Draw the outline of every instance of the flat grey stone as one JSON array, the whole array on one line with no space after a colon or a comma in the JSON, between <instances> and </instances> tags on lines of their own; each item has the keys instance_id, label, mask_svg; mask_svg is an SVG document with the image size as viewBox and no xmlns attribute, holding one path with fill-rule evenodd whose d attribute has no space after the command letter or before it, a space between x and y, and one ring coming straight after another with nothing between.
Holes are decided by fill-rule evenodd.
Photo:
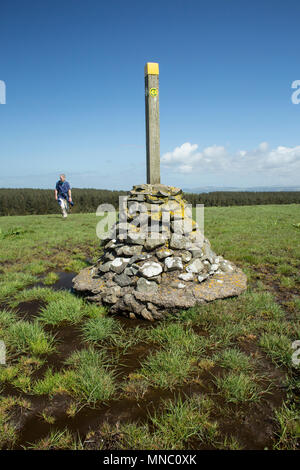
<instances>
[{"instance_id":1,"label":"flat grey stone","mask_svg":"<svg viewBox=\"0 0 300 470\"><path fill-rule=\"evenodd\" d=\"M186 218L178 220L172 220L170 224L171 230L174 233L176 233L180 235L191 233L193 229L192 219Z\"/></svg>"},{"instance_id":2,"label":"flat grey stone","mask_svg":"<svg viewBox=\"0 0 300 470\"><path fill-rule=\"evenodd\" d=\"M154 294L158 291L158 284L152 281L148 281L147 279L143 278L139 278L137 282L136 289L137 292L141 293L145 293L153 295Z\"/></svg>"},{"instance_id":3,"label":"flat grey stone","mask_svg":"<svg viewBox=\"0 0 300 470\"><path fill-rule=\"evenodd\" d=\"M156 252L156 255L158 259L162 259L166 258L170 256L174 253L173 250L167 249L161 249Z\"/></svg>"},{"instance_id":4,"label":"flat grey stone","mask_svg":"<svg viewBox=\"0 0 300 470\"><path fill-rule=\"evenodd\" d=\"M192 258L192 253L189 251L185 250L185 251L180 252L180 257L181 255L182 260L184 263L188 263Z\"/></svg>"},{"instance_id":5,"label":"flat grey stone","mask_svg":"<svg viewBox=\"0 0 300 470\"><path fill-rule=\"evenodd\" d=\"M129 232L127 236L127 239L130 244L133 244L144 245L146 237L146 233L144 232L135 232L131 231L133 232Z\"/></svg>"},{"instance_id":6,"label":"flat grey stone","mask_svg":"<svg viewBox=\"0 0 300 470\"><path fill-rule=\"evenodd\" d=\"M145 319L149 321L154 321L154 319L151 313L145 308L141 311L141 316Z\"/></svg>"},{"instance_id":7,"label":"flat grey stone","mask_svg":"<svg viewBox=\"0 0 300 470\"><path fill-rule=\"evenodd\" d=\"M104 273L108 272L110 269L112 261L109 261L99 266L98 270Z\"/></svg>"},{"instance_id":8,"label":"flat grey stone","mask_svg":"<svg viewBox=\"0 0 300 470\"><path fill-rule=\"evenodd\" d=\"M170 243L170 247L176 249L184 250L188 250L191 246L191 243L189 239L188 238L178 234L174 233L173 233L171 237Z\"/></svg>"},{"instance_id":9,"label":"flat grey stone","mask_svg":"<svg viewBox=\"0 0 300 470\"><path fill-rule=\"evenodd\" d=\"M229 273L234 271L234 269L230 263L226 260L225 260L220 263L220 268L223 272L227 273L227 272Z\"/></svg>"},{"instance_id":10,"label":"flat grey stone","mask_svg":"<svg viewBox=\"0 0 300 470\"><path fill-rule=\"evenodd\" d=\"M183 268L182 259L179 257L169 257L165 259L165 265L168 271L178 270L182 270Z\"/></svg>"},{"instance_id":11,"label":"flat grey stone","mask_svg":"<svg viewBox=\"0 0 300 470\"><path fill-rule=\"evenodd\" d=\"M201 248L198 248L194 247L196 248L192 248L189 250L191 253L193 258L199 258L203 257L203 252Z\"/></svg>"},{"instance_id":12,"label":"flat grey stone","mask_svg":"<svg viewBox=\"0 0 300 470\"><path fill-rule=\"evenodd\" d=\"M125 274L129 276L132 276L137 274L139 270L139 266L135 265L131 265L130 267L126 267L124 271Z\"/></svg>"},{"instance_id":13,"label":"flat grey stone","mask_svg":"<svg viewBox=\"0 0 300 470\"><path fill-rule=\"evenodd\" d=\"M146 231L147 231L148 225L148 221L149 217L148 213L143 213L135 215L131 221L131 222L134 226L139 227Z\"/></svg>"},{"instance_id":14,"label":"flat grey stone","mask_svg":"<svg viewBox=\"0 0 300 470\"><path fill-rule=\"evenodd\" d=\"M128 202L141 202L145 200L145 195L143 194L135 194L137 195L131 194L129 198L128 197Z\"/></svg>"},{"instance_id":15,"label":"flat grey stone","mask_svg":"<svg viewBox=\"0 0 300 470\"><path fill-rule=\"evenodd\" d=\"M140 245L125 245L115 251L119 257L120 256L124 255L127 256L132 256L136 254L141 254L142 250L142 246Z\"/></svg>"},{"instance_id":16,"label":"flat grey stone","mask_svg":"<svg viewBox=\"0 0 300 470\"><path fill-rule=\"evenodd\" d=\"M124 273L117 275L114 278L114 282L118 284L120 287L124 287L130 285L134 283L133 279Z\"/></svg>"},{"instance_id":17,"label":"flat grey stone","mask_svg":"<svg viewBox=\"0 0 300 470\"><path fill-rule=\"evenodd\" d=\"M175 200L173 201L169 201L165 203L161 206L161 210L163 211L170 212L170 213L176 211L180 211L182 208L180 204L176 201Z\"/></svg>"},{"instance_id":18,"label":"flat grey stone","mask_svg":"<svg viewBox=\"0 0 300 470\"><path fill-rule=\"evenodd\" d=\"M144 305L138 302L133 295L128 293L129 294L125 294L123 298L125 305L130 308L130 310L134 312L136 314L140 314L141 311L144 307Z\"/></svg>"},{"instance_id":19,"label":"flat grey stone","mask_svg":"<svg viewBox=\"0 0 300 470\"><path fill-rule=\"evenodd\" d=\"M144 245L144 248L147 250L152 250L156 248L165 244L166 240L166 238L165 237L160 235L161 234L157 234L157 236L152 236L146 239L146 241Z\"/></svg>"},{"instance_id":20,"label":"flat grey stone","mask_svg":"<svg viewBox=\"0 0 300 470\"><path fill-rule=\"evenodd\" d=\"M130 202L132 203L128 204L128 213L131 215L136 215L140 213L144 213L148 211L147 210L146 204L141 203L137 202Z\"/></svg>"},{"instance_id":21,"label":"flat grey stone","mask_svg":"<svg viewBox=\"0 0 300 470\"><path fill-rule=\"evenodd\" d=\"M129 259L128 266L129 266L137 262L145 260L151 258L151 255L149 254L142 254L138 255L134 255Z\"/></svg>"},{"instance_id":22,"label":"flat grey stone","mask_svg":"<svg viewBox=\"0 0 300 470\"><path fill-rule=\"evenodd\" d=\"M108 251L104 253L103 257L103 261L105 262L109 261L113 261L115 259L115 255L112 252Z\"/></svg>"},{"instance_id":23,"label":"flat grey stone","mask_svg":"<svg viewBox=\"0 0 300 470\"><path fill-rule=\"evenodd\" d=\"M105 250L107 250L111 248L114 248L116 245L116 239L111 239L113 240L109 240L104 246Z\"/></svg>"},{"instance_id":24,"label":"flat grey stone","mask_svg":"<svg viewBox=\"0 0 300 470\"><path fill-rule=\"evenodd\" d=\"M195 273L195 274L199 273L204 269L204 265L203 264L200 260L201 259L197 258L191 261L186 268L186 271L190 273Z\"/></svg>"}]
</instances>

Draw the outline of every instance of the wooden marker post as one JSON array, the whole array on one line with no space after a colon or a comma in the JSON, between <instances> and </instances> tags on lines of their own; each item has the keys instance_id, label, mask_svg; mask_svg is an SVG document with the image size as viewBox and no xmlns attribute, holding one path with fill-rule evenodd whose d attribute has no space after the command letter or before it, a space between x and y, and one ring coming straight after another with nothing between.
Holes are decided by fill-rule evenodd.
<instances>
[{"instance_id":1,"label":"wooden marker post","mask_svg":"<svg viewBox=\"0 0 300 470\"><path fill-rule=\"evenodd\" d=\"M147 184L156 184L160 183L160 132L159 109L159 63L147 63L145 66L145 103L146 125L146 141L147 163Z\"/></svg>"}]
</instances>

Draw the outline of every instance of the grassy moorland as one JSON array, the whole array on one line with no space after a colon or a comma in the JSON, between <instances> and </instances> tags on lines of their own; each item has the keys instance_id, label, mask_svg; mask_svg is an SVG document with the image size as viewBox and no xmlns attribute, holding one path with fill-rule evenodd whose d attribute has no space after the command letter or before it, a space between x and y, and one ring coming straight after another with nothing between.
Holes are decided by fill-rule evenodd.
<instances>
[{"instance_id":1,"label":"grassy moorland","mask_svg":"<svg viewBox=\"0 0 300 470\"><path fill-rule=\"evenodd\" d=\"M0 217L0 339L6 344L6 364L0 366L0 449L298 449L300 433L299 414L299 369L292 361L292 343L300 338L300 205L281 205L205 208L205 234L210 240L214 251L239 265L248 276L248 290L239 297L214 302L182 312L181 316L152 324L147 322L108 316L105 309L87 303L69 291L72 276L99 257L100 251L95 229L98 220L94 214L73 214L65 221L58 215Z\"/></svg>"}]
</instances>

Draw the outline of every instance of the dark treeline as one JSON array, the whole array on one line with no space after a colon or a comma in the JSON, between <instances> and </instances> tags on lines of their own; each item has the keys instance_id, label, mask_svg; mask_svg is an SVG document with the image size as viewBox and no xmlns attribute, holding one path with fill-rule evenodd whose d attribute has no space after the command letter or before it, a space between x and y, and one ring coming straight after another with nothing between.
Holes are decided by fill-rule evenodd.
<instances>
[{"instance_id":1,"label":"dark treeline","mask_svg":"<svg viewBox=\"0 0 300 470\"><path fill-rule=\"evenodd\" d=\"M54 198L54 191L49 189L10 189L0 188L0 216L13 215L50 214L58 213L60 208ZM274 204L300 204L300 192L239 192L220 191L216 192L204 193L199 194L185 193L184 198L193 205L200 204L207 206L224 206ZM99 205L105 203L111 204L118 209L118 197L126 195L126 191L115 191L96 189L75 189L72 190L72 197L74 202L74 206L71 211L77 213L95 212Z\"/></svg>"}]
</instances>

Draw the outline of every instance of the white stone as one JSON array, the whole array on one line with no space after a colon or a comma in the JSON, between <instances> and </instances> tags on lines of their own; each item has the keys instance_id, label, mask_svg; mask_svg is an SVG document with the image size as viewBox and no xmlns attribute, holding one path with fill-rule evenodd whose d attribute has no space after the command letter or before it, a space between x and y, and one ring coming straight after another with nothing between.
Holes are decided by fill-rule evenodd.
<instances>
[{"instance_id":1,"label":"white stone","mask_svg":"<svg viewBox=\"0 0 300 470\"><path fill-rule=\"evenodd\" d=\"M212 264L211 267L211 271L213 271L213 272L218 270L219 266L218 264Z\"/></svg>"},{"instance_id":2,"label":"white stone","mask_svg":"<svg viewBox=\"0 0 300 470\"><path fill-rule=\"evenodd\" d=\"M111 265L115 267L118 267L122 265L123 263L123 258L116 258L112 261Z\"/></svg>"},{"instance_id":3,"label":"white stone","mask_svg":"<svg viewBox=\"0 0 300 470\"><path fill-rule=\"evenodd\" d=\"M178 275L178 278L183 280L186 281L193 281L194 277L193 273L183 273Z\"/></svg>"},{"instance_id":4,"label":"white stone","mask_svg":"<svg viewBox=\"0 0 300 470\"><path fill-rule=\"evenodd\" d=\"M115 272L119 274L124 270L128 263L130 259L131 258L124 258L118 257L111 261L110 269Z\"/></svg>"},{"instance_id":5,"label":"white stone","mask_svg":"<svg viewBox=\"0 0 300 470\"><path fill-rule=\"evenodd\" d=\"M176 286L180 289L187 287L184 285L186 284L181 283L180 283Z\"/></svg>"},{"instance_id":6,"label":"white stone","mask_svg":"<svg viewBox=\"0 0 300 470\"><path fill-rule=\"evenodd\" d=\"M148 261L141 266L140 271L142 275L149 278L159 275L162 271L162 266L158 263L150 261Z\"/></svg>"}]
</instances>

